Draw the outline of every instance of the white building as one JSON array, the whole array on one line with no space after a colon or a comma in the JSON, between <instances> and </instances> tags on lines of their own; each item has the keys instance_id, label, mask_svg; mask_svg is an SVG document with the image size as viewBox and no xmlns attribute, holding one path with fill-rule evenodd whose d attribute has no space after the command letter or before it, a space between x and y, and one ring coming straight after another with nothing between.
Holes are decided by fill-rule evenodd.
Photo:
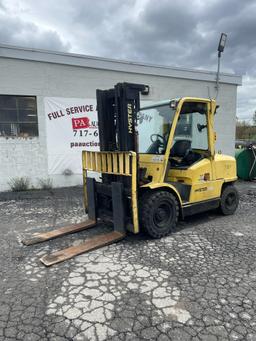
<instances>
[{"instance_id":1,"label":"white building","mask_svg":"<svg viewBox=\"0 0 256 341\"><path fill-rule=\"evenodd\" d=\"M65 152L64 144L65 128L61 127L55 131L49 127L50 120L49 115L56 112L60 117L63 113L59 108L66 108L66 115L70 109L76 115L73 102L85 110L86 105L95 105L95 95L96 89L109 89L119 82L129 82L147 84L149 88L149 94L140 97L144 101L154 101L185 96L204 97L215 96L215 82L216 76L214 72L176 68L108 59L75 54L57 52L0 45L0 191L9 190L9 182L13 177L27 176L33 186L37 187L39 179L51 178L54 186L68 186L82 184L80 167L71 168L74 162L72 153L80 152L82 148ZM241 85L242 77L232 74L220 74L220 91L218 97L218 103L220 107L216 116L215 128L217 132L217 137L216 151L230 154L234 153L237 86ZM62 160L54 158L58 153L62 153ZM54 167L54 163L59 163L58 167ZM51 105L53 105L52 113L50 113ZM57 110L54 105L59 105Z\"/></svg>"}]
</instances>

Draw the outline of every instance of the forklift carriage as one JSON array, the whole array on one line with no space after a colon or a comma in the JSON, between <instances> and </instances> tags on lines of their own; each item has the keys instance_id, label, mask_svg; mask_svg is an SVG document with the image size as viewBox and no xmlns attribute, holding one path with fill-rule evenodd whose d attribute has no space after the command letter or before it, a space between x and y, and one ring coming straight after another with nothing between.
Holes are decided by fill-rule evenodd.
<instances>
[{"instance_id":1,"label":"forklift carriage","mask_svg":"<svg viewBox=\"0 0 256 341\"><path fill-rule=\"evenodd\" d=\"M82 157L83 159L84 198L85 206L87 209L89 219L97 221L97 219L113 221L114 226L114 230L124 233L127 230L134 233L139 233L138 211L137 202L137 156L135 152L97 152L83 151ZM97 181L92 177L88 177L88 172L96 172L102 174L101 181Z\"/></svg>"}]
</instances>

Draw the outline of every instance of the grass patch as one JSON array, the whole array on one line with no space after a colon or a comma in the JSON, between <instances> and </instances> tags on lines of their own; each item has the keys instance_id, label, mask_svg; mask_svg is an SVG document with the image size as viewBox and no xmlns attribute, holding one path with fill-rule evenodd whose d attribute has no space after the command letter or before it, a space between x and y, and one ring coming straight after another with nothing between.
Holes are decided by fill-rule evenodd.
<instances>
[{"instance_id":1,"label":"grass patch","mask_svg":"<svg viewBox=\"0 0 256 341\"><path fill-rule=\"evenodd\" d=\"M52 184L52 180L49 178L45 178L47 179L39 179L38 181L40 188L44 190L48 190L52 189L53 185Z\"/></svg>"},{"instance_id":2,"label":"grass patch","mask_svg":"<svg viewBox=\"0 0 256 341\"><path fill-rule=\"evenodd\" d=\"M28 178L26 177L15 177L10 180L8 184L13 192L18 192L25 191L29 190L30 184L30 182Z\"/></svg>"}]
</instances>

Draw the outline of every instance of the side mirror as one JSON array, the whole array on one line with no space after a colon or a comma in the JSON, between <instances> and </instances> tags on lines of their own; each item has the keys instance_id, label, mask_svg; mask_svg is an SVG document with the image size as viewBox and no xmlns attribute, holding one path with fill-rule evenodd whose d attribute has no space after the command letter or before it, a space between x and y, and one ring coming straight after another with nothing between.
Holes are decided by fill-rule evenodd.
<instances>
[{"instance_id":1,"label":"side mirror","mask_svg":"<svg viewBox=\"0 0 256 341\"><path fill-rule=\"evenodd\" d=\"M202 125L198 123L197 126L198 131L201 132L203 132L201 131L207 127L207 125L203 125L202 123Z\"/></svg>"},{"instance_id":2,"label":"side mirror","mask_svg":"<svg viewBox=\"0 0 256 341\"><path fill-rule=\"evenodd\" d=\"M215 110L214 115L216 115L217 111L218 107L219 109L219 104L218 106L217 104Z\"/></svg>"}]
</instances>

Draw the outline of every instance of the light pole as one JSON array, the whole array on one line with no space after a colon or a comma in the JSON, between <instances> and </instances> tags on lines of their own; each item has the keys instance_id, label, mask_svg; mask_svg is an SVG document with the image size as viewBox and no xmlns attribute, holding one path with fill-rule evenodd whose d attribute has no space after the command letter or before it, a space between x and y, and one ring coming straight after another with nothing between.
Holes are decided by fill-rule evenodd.
<instances>
[{"instance_id":1,"label":"light pole","mask_svg":"<svg viewBox=\"0 0 256 341\"><path fill-rule=\"evenodd\" d=\"M220 66L220 62L221 54L224 50L227 38L227 34L223 33L221 33L221 35L218 47L218 65L216 79L216 87L215 85L216 91L216 97L217 97L219 89L219 82Z\"/></svg>"}]
</instances>

